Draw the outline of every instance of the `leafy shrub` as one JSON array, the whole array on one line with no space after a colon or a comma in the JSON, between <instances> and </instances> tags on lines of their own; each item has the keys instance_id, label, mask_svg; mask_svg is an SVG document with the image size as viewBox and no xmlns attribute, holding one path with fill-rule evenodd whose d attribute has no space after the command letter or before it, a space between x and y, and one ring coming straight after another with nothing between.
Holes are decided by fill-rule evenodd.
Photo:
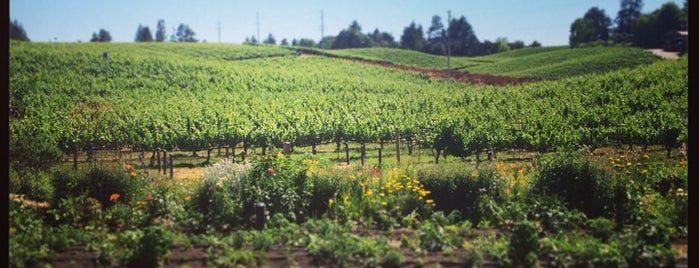
<instances>
[{"instance_id":1,"label":"leafy shrub","mask_svg":"<svg viewBox=\"0 0 699 268\"><path fill-rule=\"evenodd\" d=\"M624 235L621 239L624 255L630 267L674 267L675 256L671 247L670 234L671 231L670 224L667 219L662 218L644 217L642 221L634 233Z\"/></svg>"},{"instance_id":2,"label":"leafy shrub","mask_svg":"<svg viewBox=\"0 0 699 268\"><path fill-rule=\"evenodd\" d=\"M247 163L235 163L228 159L208 167L205 169L201 185L197 190L197 197L195 201L197 209L202 213L204 222L221 227L230 224L237 224L243 222L242 189L250 173L251 165Z\"/></svg>"},{"instance_id":3,"label":"leafy shrub","mask_svg":"<svg viewBox=\"0 0 699 268\"><path fill-rule=\"evenodd\" d=\"M106 208L110 207L114 202L114 194L118 194L119 198L119 201L126 203L131 201L132 188L130 179L128 172L97 168L94 168L87 172L85 180L80 180L87 185L77 186L80 188L86 189L89 196L99 201Z\"/></svg>"},{"instance_id":4,"label":"leafy shrub","mask_svg":"<svg viewBox=\"0 0 699 268\"><path fill-rule=\"evenodd\" d=\"M464 219L468 220L476 225L485 217L490 217L491 212L482 201L491 201L497 204L504 200L501 194L502 181L497 180L496 169L487 166L476 169L470 166L460 165L454 165L444 166L443 165L423 169L418 172L418 176L421 180L427 190L431 191L435 204L434 209L448 213L455 210L462 214Z\"/></svg>"},{"instance_id":5,"label":"leafy shrub","mask_svg":"<svg viewBox=\"0 0 699 268\"><path fill-rule=\"evenodd\" d=\"M25 196L25 198L38 201L52 201L54 194L54 189L49 175L43 171L32 169L24 169L20 170L10 169L9 190L10 193L20 194Z\"/></svg>"},{"instance_id":6,"label":"leafy shrub","mask_svg":"<svg viewBox=\"0 0 699 268\"><path fill-rule=\"evenodd\" d=\"M586 218L585 214L573 209L573 210L567 208L558 198L549 196L530 196L525 204L527 219L539 222L545 230L555 233L562 231L569 231L582 226L585 222Z\"/></svg>"},{"instance_id":7,"label":"leafy shrub","mask_svg":"<svg viewBox=\"0 0 699 268\"><path fill-rule=\"evenodd\" d=\"M47 169L60 161L62 154L59 148L48 140L34 134L32 130L25 129L32 124L22 125L22 120L11 120L11 128L12 132L9 141L9 146L10 166L21 169L25 168L34 169Z\"/></svg>"},{"instance_id":8,"label":"leafy shrub","mask_svg":"<svg viewBox=\"0 0 699 268\"><path fill-rule=\"evenodd\" d=\"M390 268L395 268L400 267L403 262L405 258L399 250L392 248L388 250L387 251L383 257L381 264L381 267Z\"/></svg>"},{"instance_id":9,"label":"leafy shrub","mask_svg":"<svg viewBox=\"0 0 699 268\"><path fill-rule=\"evenodd\" d=\"M136 253L130 261L132 266L151 267L157 267L162 266L165 259L172 248L176 235L164 227L158 225L154 225L143 228L143 234L138 241Z\"/></svg>"},{"instance_id":10,"label":"leafy shrub","mask_svg":"<svg viewBox=\"0 0 699 268\"><path fill-rule=\"evenodd\" d=\"M313 192L313 181L308 179L306 166L298 162L279 154L275 156L262 156L255 158L248 164L236 164L228 160L209 167L204 174L202 184L198 190L197 206L202 212L206 221L224 229L237 224L249 225L254 222L255 210L255 204L259 202L264 203L269 215L280 214L293 221L300 221L307 217L311 196Z\"/></svg>"},{"instance_id":11,"label":"leafy shrub","mask_svg":"<svg viewBox=\"0 0 699 268\"><path fill-rule=\"evenodd\" d=\"M556 196L566 203L569 208L580 210L589 217L609 216L613 214L614 190L612 182L609 175L601 168L597 166L592 162L577 155L567 155L556 153L554 154L546 155L541 158L540 174L532 186L532 193L536 195L541 195Z\"/></svg>"},{"instance_id":12,"label":"leafy shrub","mask_svg":"<svg viewBox=\"0 0 699 268\"><path fill-rule=\"evenodd\" d=\"M614 223L610 220L606 218L600 217L601 218L589 219L587 220L587 224L593 237L600 239L603 242L608 242L614 232Z\"/></svg>"},{"instance_id":13,"label":"leafy shrub","mask_svg":"<svg viewBox=\"0 0 699 268\"><path fill-rule=\"evenodd\" d=\"M515 223L510 239L509 248L509 252L517 265L522 265L526 267L534 267L538 261L537 252L539 245L538 231L536 226L532 223L527 221L524 221Z\"/></svg>"},{"instance_id":14,"label":"leafy shrub","mask_svg":"<svg viewBox=\"0 0 699 268\"><path fill-rule=\"evenodd\" d=\"M52 253L45 240L48 229L44 227L42 219L45 209L27 204L18 198L10 198L9 207L9 264L13 267L20 267L29 266L38 262L42 259L50 257Z\"/></svg>"},{"instance_id":15,"label":"leafy shrub","mask_svg":"<svg viewBox=\"0 0 699 268\"><path fill-rule=\"evenodd\" d=\"M51 175L51 183L55 190L54 201L60 200L61 198L73 196L78 196L82 194L87 190L80 187L87 187L88 183L84 182L86 178L84 173L74 171L70 170L66 171L61 169L55 169Z\"/></svg>"}]
</instances>

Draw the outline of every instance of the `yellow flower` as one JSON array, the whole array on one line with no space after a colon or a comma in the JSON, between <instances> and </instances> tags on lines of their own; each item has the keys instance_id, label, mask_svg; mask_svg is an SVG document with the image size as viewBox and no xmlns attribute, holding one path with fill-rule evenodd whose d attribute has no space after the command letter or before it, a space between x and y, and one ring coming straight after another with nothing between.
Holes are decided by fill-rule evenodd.
<instances>
[{"instance_id":1,"label":"yellow flower","mask_svg":"<svg viewBox=\"0 0 699 268\"><path fill-rule=\"evenodd\" d=\"M373 195L373 191L372 189L368 189L365 194L367 196L371 196Z\"/></svg>"},{"instance_id":2,"label":"yellow flower","mask_svg":"<svg viewBox=\"0 0 699 268\"><path fill-rule=\"evenodd\" d=\"M278 157L276 158L284 158L284 154L280 151L278 151L276 156Z\"/></svg>"},{"instance_id":3,"label":"yellow flower","mask_svg":"<svg viewBox=\"0 0 699 268\"><path fill-rule=\"evenodd\" d=\"M335 203L334 200L335 199L330 198L328 201L328 205L331 206Z\"/></svg>"},{"instance_id":4,"label":"yellow flower","mask_svg":"<svg viewBox=\"0 0 699 268\"><path fill-rule=\"evenodd\" d=\"M385 197L385 193L382 192L378 194L380 195L378 196Z\"/></svg>"},{"instance_id":5,"label":"yellow flower","mask_svg":"<svg viewBox=\"0 0 699 268\"><path fill-rule=\"evenodd\" d=\"M648 171L645 169L641 171L642 174L646 174Z\"/></svg>"},{"instance_id":6,"label":"yellow flower","mask_svg":"<svg viewBox=\"0 0 699 268\"><path fill-rule=\"evenodd\" d=\"M433 204L434 202L435 201L431 199L427 199L426 202L428 204Z\"/></svg>"},{"instance_id":7,"label":"yellow flower","mask_svg":"<svg viewBox=\"0 0 699 268\"><path fill-rule=\"evenodd\" d=\"M632 162L627 162L626 165L628 166L632 166Z\"/></svg>"},{"instance_id":8,"label":"yellow flower","mask_svg":"<svg viewBox=\"0 0 699 268\"><path fill-rule=\"evenodd\" d=\"M380 203L382 206L387 206L387 202L383 201Z\"/></svg>"},{"instance_id":9,"label":"yellow flower","mask_svg":"<svg viewBox=\"0 0 699 268\"><path fill-rule=\"evenodd\" d=\"M643 158L648 159L649 159L649 155L648 154L644 154L643 157Z\"/></svg>"},{"instance_id":10,"label":"yellow flower","mask_svg":"<svg viewBox=\"0 0 699 268\"><path fill-rule=\"evenodd\" d=\"M191 195L188 195L184 197L185 202L186 201L189 201L191 199Z\"/></svg>"}]
</instances>

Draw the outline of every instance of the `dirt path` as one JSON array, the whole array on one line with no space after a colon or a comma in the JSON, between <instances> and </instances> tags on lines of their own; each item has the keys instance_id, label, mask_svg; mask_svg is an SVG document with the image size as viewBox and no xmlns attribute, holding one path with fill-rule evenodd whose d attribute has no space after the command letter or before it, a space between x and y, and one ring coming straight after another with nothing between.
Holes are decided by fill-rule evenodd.
<instances>
[{"instance_id":1,"label":"dirt path","mask_svg":"<svg viewBox=\"0 0 699 268\"><path fill-rule=\"evenodd\" d=\"M498 86L524 83L537 81L533 79L483 74L473 74L466 71L435 69L427 69L409 66L400 65L387 62L375 61L371 60L343 57L334 57L338 59L381 66L387 68L392 68L406 71L423 73L432 78L443 79L453 79L461 83L490 85L498 85ZM314 56L316 55L305 54L303 53L298 56L304 58Z\"/></svg>"},{"instance_id":2,"label":"dirt path","mask_svg":"<svg viewBox=\"0 0 699 268\"><path fill-rule=\"evenodd\" d=\"M648 51L664 59L679 59L679 53L677 52L665 51L661 49L649 49L645 50Z\"/></svg>"}]
</instances>

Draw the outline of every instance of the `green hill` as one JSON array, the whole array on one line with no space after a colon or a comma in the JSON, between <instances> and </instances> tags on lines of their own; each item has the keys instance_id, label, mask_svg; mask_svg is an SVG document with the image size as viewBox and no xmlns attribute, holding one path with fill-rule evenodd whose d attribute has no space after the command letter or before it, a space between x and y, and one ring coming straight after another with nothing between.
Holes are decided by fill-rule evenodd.
<instances>
[{"instance_id":1,"label":"green hill","mask_svg":"<svg viewBox=\"0 0 699 268\"><path fill-rule=\"evenodd\" d=\"M651 63L660 59L655 56L639 48L629 47L593 47L572 49L566 46L550 47L525 48L479 57L450 57L450 68L481 74L501 75L539 79L557 79L595 73L602 73ZM361 48L359 49L321 50L326 55L383 62L428 69L447 69L447 56L438 56L410 50L382 48Z\"/></svg>"}]
</instances>

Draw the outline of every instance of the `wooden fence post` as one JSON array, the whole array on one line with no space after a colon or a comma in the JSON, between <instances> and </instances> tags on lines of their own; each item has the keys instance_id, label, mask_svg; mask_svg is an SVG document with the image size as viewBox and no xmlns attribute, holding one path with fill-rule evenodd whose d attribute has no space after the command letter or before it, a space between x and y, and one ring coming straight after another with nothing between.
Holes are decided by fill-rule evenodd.
<instances>
[{"instance_id":1,"label":"wooden fence post","mask_svg":"<svg viewBox=\"0 0 699 268\"><path fill-rule=\"evenodd\" d=\"M346 157L346 162L348 166L350 164L349 151L348 143L346 141L345 143L345 147Z\"/></svg>"},{"instance_id":2,"label":"wooden fence post","mask_svg":"<svg viewBox=\"0 0 699 268\"><path fill-rule=\"evenodd\" d=\"M171 154L169 155L170 171L170 178L172 179L174 176L174 168L173 155Z\"/></svg>"},{"instance_id":3,"label":"wooden fence post","mask_svg":"<svg viewBox=\"0 0 699 268\"><path fill-rule=\"evenodd\" d=\"M400 132L398 128L397 127L395 131L396 147L396 155L397 165L400 166Z\"/></svg>"},{"instance_id":4,"label":"wooden fence post","mask_svg":"<svg viewBox=\"0 0 699 268\"><path fill-rule=\"evenodd\" d=\"M167 173L167 152L164 148L163 150L163 175L166 175Z\"/></svg>"}]
</instances>

